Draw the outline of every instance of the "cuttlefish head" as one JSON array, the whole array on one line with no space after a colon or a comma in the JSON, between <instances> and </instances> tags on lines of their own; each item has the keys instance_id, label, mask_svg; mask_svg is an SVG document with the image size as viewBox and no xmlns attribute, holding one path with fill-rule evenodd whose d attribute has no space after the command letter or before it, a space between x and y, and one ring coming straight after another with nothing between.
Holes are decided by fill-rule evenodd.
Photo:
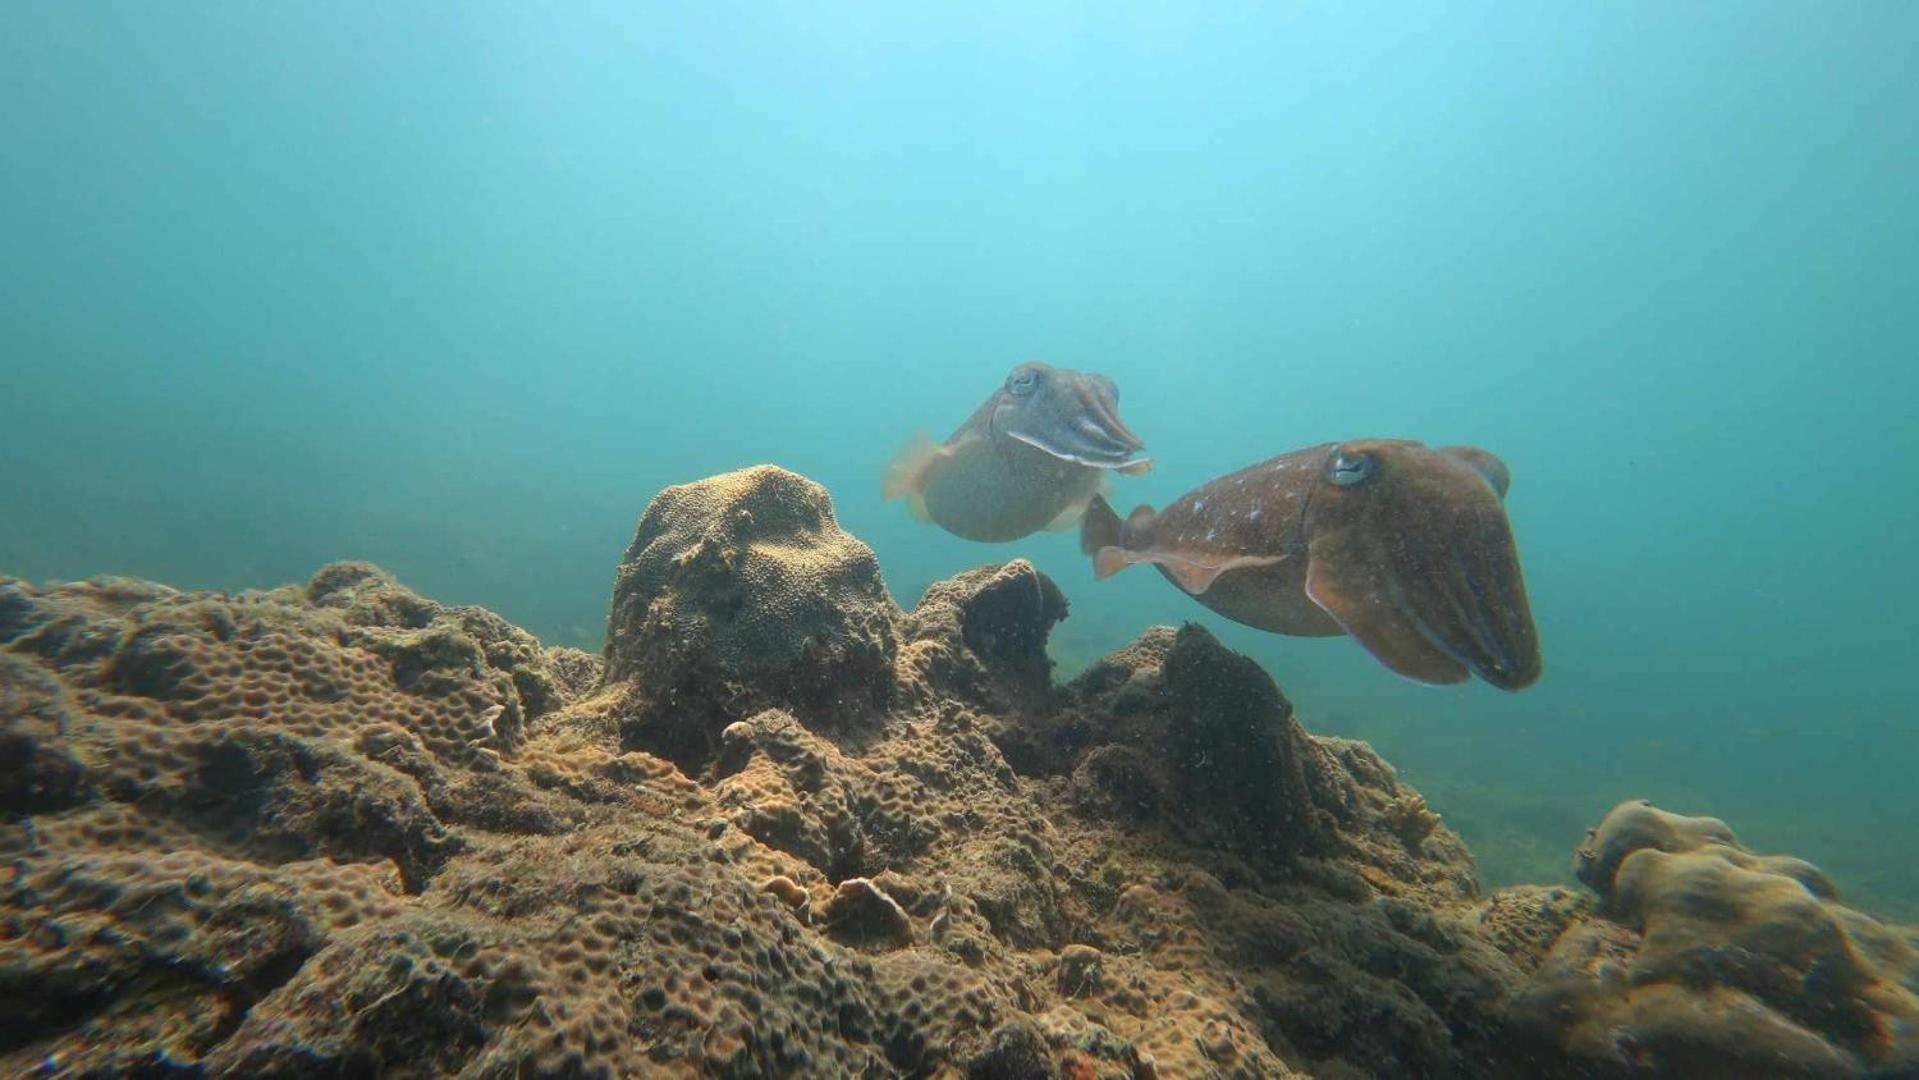
<instances>
[{"instance_id":1,"label":"cuttlefish head","mask_svg":"<svg viewBox=\"0 0 1919 1080\"><path fill-rule=\"evenodd\" d=\"M1510 477L1503 463L1489 452L1467 447L1434 448L1403 440L1358 440L1335 445L1327 452L1305 516L1309 560L1307 595L1389 668L1413 680L1456 684L1474 673L1500 689L1520 690L1536 681L1543 667L1513 536L1502 502Z\"/></svg>"},{"instance_id":2,"label":"cuttlefish head","mask_svg":"<svg viewBox=\"0 0 1919 1080\"><path fill-rule=\"evenodd\" d=\"M1118 392L1114 381L1104 375L1059 369L1034 360L1015 367L996 396L991 413L991 433L1019 440L1064 460L1092 467L1117 469L1142 467L1146 459L1136 457L1144 443L1123 424L1117 413Z\"/></svg>"}]
</instances>

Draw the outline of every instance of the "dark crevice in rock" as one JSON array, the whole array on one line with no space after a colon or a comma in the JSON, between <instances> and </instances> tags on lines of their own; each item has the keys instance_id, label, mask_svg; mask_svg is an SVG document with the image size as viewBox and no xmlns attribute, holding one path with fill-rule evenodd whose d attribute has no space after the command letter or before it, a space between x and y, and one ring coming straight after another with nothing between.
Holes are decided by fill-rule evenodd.
<instances>
[{"instance_id":1,"label":"dark crevice in rock","mask_svg":"<svg viewBox=\"0 0 1919 1080\"><path fill-rule=\"evenodd\" d=\"M93 784L84 766L56 742L38 737L22 727L0 732L0 819L57 812L81 805L94 797Z\"/></svg>"},{"instance_id":2,"label":"dark crevice in rock","mask_svg":"<svg viewBox=\"0 0 1919 1080\"><path fill-rule=\"evenodd\" d=\"M227 1041L238 1029L255 1003L291 981L316 952L308 946L289 949L265 961L226 991L227 1015L207 1035L202 1051Z\"/></svg>"},{"instance_id":3,"label":"dark crevice in rock","mask_svg":"<svg viewBox=\"0 0 1919 1080\"><path fill-rule=\"evenodd\" d=\"M0 1053L8 1053L38 1044L56 1044L64 1034L81 1026L115 999L123 988L110 986L74 991L44 983L10 985L8 981L0 981Z\"/></svg>"},{"instance_id":4,"label":"dark crevice in rock","mask_svg":"<svg viewBox=\"0 0 1919 1080\"><path fill-rule=\"evenodd\" d=\"M37 624L36 607L23 584L13 580L0 578L0 646L11 643Z\"/></svg>"}]
</instances>

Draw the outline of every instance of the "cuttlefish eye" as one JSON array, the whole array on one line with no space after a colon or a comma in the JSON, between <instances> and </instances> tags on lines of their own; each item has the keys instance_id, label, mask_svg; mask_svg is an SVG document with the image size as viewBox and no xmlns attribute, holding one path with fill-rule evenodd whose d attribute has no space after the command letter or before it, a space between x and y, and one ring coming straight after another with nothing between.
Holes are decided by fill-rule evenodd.
<instances>
[{"instance_id":1,"label":"cuttlefish eye","mask_svg":"<svg viewBox=\"0 0 1919 1080\"><path fill-rule=\"evenodd\" d=\"M1008 378L1006 386L1011 393L1018 395L1030 394L1036 387L1040 380L1040 370L1034 367L1022 367L1014 370Z\"/></svg>"},{"instance_id":2,"label":"cuttlefish eye","mask_svg":"<svg viewBox=\"0 0 1919 1080\"><path fill-rule=\"evenodd\" d=\"M1342 451L1334 456L1329 469L1329 477L1334 484L1341 486L1351 486L1362 482L1372 475L1376 466L1372 456L1364 453L1349 453Z\"/></svg>"}]
</instances>

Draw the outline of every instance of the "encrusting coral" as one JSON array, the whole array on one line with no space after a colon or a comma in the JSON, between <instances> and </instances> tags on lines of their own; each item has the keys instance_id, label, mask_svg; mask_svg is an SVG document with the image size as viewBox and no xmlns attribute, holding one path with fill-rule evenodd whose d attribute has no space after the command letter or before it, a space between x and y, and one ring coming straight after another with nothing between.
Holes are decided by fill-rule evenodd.
<instances>
[{"instance_id":1,"label":"encrusting coral","mask_svg":"<svg viewBox=\"0 0 1919 1080\"><path fill-rule=\"evenodd\" d=\"M911 612L894 605L868 548L838 528L822 488L768 466L667 490L647 510L616 579L605 658L541 645L488 611L432 604L367 564L333 564L302 586L220 596L113 578L43 588L0 578L0 1070L10 1075L776 1076L1131 1077L1751 1075L1761 1052L1808 1075L1897 1075L1912 1068L1913 935L1839 906L1827 881L1804 863L1744 853L1721 823L1622 806L1580 850L1596 904L1570 888L1525 887L1479 896L1470 855L1454 833L1365 744L1311 735L1268 675L1197 627L1152 630L1064 687L1052 682L1044 642L1068 609L1059 587L1021 560L935 584Z\"/></svg>"},{"instance_id":2,"label":"encrusting coral","mask_svg":"<svg viewBox=\"0 0 1919 1080\"><path fill-rule=\"evenodd\" d=\"M1879 922L1840 903L1834 885L1812 865L1792 857L1755 855L1739 845L1729 826L1715 818L1679 816L1637 800L1613 809L1574 855L1576 873L1599 894L1603 915L1558 938L1535 981L1516 1001L1516 1017L1555 1038L1569 1053L1618 1072L1729 1078L1755 1076L1835 1077L1919 1075L1919 932Z\"/></svg>"}]
</instances>

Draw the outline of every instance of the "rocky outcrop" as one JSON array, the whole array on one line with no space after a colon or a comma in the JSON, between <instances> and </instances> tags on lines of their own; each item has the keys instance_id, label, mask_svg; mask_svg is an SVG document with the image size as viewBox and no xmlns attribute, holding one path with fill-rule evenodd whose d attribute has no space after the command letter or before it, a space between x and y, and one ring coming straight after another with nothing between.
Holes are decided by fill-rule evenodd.
<instances>
[{"instance_id":1,"label":"rocky outcrop","mask_svg":"<svg viewBox=\"0 0 1919 1080\"><path fill-rule=\"evenodd\" d=\"M1205 629L1190 623L1178 631L1156 628L1127 649L1095 665L1069 688L1074 707L1054 719L1052 737L1079 804L1101 816L1166 823L1187 842L1201 848L1228 848L1269 867L1282 866L1295 856L1329 849L1343 820L1351 821L1357 809L1352 777L1299 725L1291 705L1268 675L1249 659L1226 649Z\"/></svg>"},{"instance_id":2,"label":"rocky outcrop","mask_svg":"<svg viewBox=\"0 0 1919 1080\"><path fill-rule=\"evenodd\" d=\"M1812 865L1792 857L1755 855L1740 846L1727 824L1714 818L1675 815L1638 800L1615 807L1575 853L1575 872L1598 893L1601 914L1558 937L1534 981L1516 1000L1515 1017L1602 1075L1839 1077L1919 1075L1919 932L1879 922L1840 903L1834 885Z\"/></svg>"},{"instance_id":3,"label":"rocky outcrop","mask_svg":"<svg viewBox=\"0 0 1919 1080\"><path fill-rule=\"evenodd\" d=\"M1049 713L1059 703L1045 646L1051 629L1068 615L1068 603L1056 585L1022 558L1002 565L985 566L931 586L904 623L906 661L911 669L901 683L918 692L922 704L937 708L941 703L982 701L995 713L1018 719Z\"/></svg>"},{"instance_id":4,"label":"rocky outcrop","mask_svg":"<svg viewBox=\"0 0 1919 1080\"><path fill-rule=\"evenodd\" d=\"M628 744L696 769L712 757L721 729L764 708L785 708L810 726L847 728L869 722L884 708L890 692L897 612L870 548L838 527L826 490L806 478L773 466L762 466L664 490L647 507L617 572L607 630L605 678L634 687L624 727Z\"/></svg>"},{"instance_id":5,"label":"rocky outcrop","mask_svg":"<svg viewBox=\"0 0 1919 1080\"><path fill-rule=\"evenodd\" d=\"M306 585L227 597L113 578L46 588L0 579L0 1070L8 1074L1130 1077L1754 1075L1762 1053L1807 1075L1898 1075L1911 1067L1913 935L1846 909L1806 864L1745 853L1721 823L1622 807L1581 848L1580 875L1597 893L1543 885L1479 896L1470 855L1445 823L1364 744L1311 735L1268 675L1197 627L1153 630L1065 687L1052 683L1044 643L1067 609L1058 587L1024 561L982 568L933 586L910 614L894 607L865 547L839 529L819 487L779 469L755 469L667 491L648 509L618 577L605 657L547 648L488 612L428 602L364 563L326 566Z\"/></svg>"}]
</instances>

